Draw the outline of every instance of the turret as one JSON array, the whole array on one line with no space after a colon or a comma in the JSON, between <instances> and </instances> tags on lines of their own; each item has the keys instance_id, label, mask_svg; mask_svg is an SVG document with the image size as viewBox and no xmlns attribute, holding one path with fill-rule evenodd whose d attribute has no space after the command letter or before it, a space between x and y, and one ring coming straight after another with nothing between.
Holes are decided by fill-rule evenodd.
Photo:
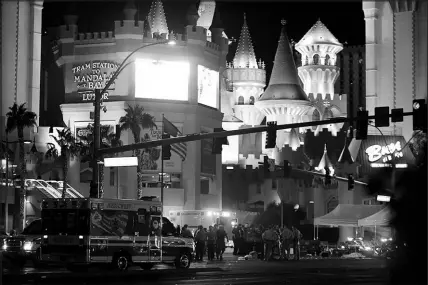
<instances>
[{"instance_id":1,"label":"turret","mask_svg":"<svg viewBox=\"0 0 428 285\"><path fill-rule=\"evenodd\" d=\"M245 13L244 14L244 20L235 56L233 60L233 64L228 64L227 75L229 82L231 82L233 88L235 116L241 120L247 125L251 126L260 124L264 118L264 115L254 105L258 100L264 89L266 80L266 72L264 69L264 64L260 60L258 64L257 61L248 26Z\"/></svg>"},{"instance_id":2,"label":"turret","mask_svg":"<svg viewBox=\"0 0 428 285\"><path fill-rule=\"evenodd\" d=\"M198 18L199 20L198 8L196 3L191 3L187 11L186 18L186 26L197 26ZM204 28L208 29L208 27L204 27Z\"/></svg>"},{"instance_id":3,"label":"turret","mask_svg":"<svg viewBox=\"0 0 428 285\"><path fill-rule=\"evenodd\" d=\"M78 19L77 11L75 3L69 3L66 8L67 12L65 16L64 14L63 20L64 18L64 25L59 26L59 33L58 33L60 40L69 39L75 39L78 33L78 27L77 23Z\"/></svg>"},{"instance_id":4,"label":"turret","mask_svg":"<svg viewBox=\"0 0 428 285\"><path fill-rule=\"evenodd\" d=\"M303 89L315 107L307 115L307 120L325 120L330 118L344 116L347 112L346 100L341 100L338 95L335 95L334 84L339 75L339 69L336 65L337 53L341 51L343 46L319 19L299 42L295 46L296 50L301 54L302 64L298 69L298 74L303 84ZM335 137L343 124L335 124L326 126L319 126L316 131L316 136L323 128L327 128Z\"/></svg>"},{"instance_id":5,"label":"turret","mask_svg":"<svg viewBox=\"0 0 428 285\"><path fill-rule=\"evenodd\" d=\"M125 39L129 39L130 35L133 35L132 38L135 39L135 37L143 39L144 31L144 25L143 21L138 21L138 23L135 22L135 16L137 12L134 2L134 0L127 0L123 10L124 17L123 21L115 21L115 28L114 32L116 40Z\"/></svg>"},{"instance_id":6,"label":"turret","mask_svg":"<svg viewBox=\"0 0 428 285\"><path fill-rule=\"evenodd\" d=\"M310 109L312 104L308 99L300 84L290 44L286 32L286 20L281 21L282 26L279 40L269 85L266 90L255 105L267 117L267 121L277 121L278 124L296 123L301 122L302 116ZM290 144L290 130L277 131L277 146L280 150L284 144Z\"/></svg>"},{"instance_id":7,"label":"turret","mask_svg":"<svg viewBox=\"0 0 428 285\"><path fill-rule=\"evenodd\" d=\"M219 7L217 6L213 17L213 21L210 27L211 35L211 41L221 46L224 42L223 37L224 26L220 15Z\"/></svg>"}]
</instances>

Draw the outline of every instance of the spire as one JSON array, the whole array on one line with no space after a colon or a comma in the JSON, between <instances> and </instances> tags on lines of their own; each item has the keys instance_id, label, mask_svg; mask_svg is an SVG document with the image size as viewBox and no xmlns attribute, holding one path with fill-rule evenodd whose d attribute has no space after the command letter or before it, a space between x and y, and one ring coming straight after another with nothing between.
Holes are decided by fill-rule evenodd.
<instances>
[{"instance_id":1,"label":"spire","mask_svg":"<svg viewBox=\"0 0 428 285\"><path fill-rule=\"evenodd\" d=\"M320 20L319 18L318 20L311 28L296 45L296 47L300 46L304 46L316 44L328 44L332 45L343 46L337 39Z\"/></svg>"},{"instance_id":2,"label":"spire","mask_svg":"<svg viewBox=\"0 0 428 285\"><path fill-rule=\"evenodd\" d=\"M297 130L294 127L292 130L291 128L290 135L289 146L291 147L293 151L295 151L301 146L300 141Z\"/></svg>"},{"instance_id":3,"label":"spire","mask_svg":"<svg viewBox=\"0 0 428 285\"><path fill-rule=\"evenodd\" d=\"M283 18L281 21L282 26L274 63L268 87L260 99L260 101L273 100L296 100L309 101L300 84L296 67L293 55L286 31L285 24L286 26L286 22Z\"/></svg>"},{"instance_id":4,"label":"spire","mask_svg":"<svg viewBox=\"0 0 428 285\"><path fill-rule=\"evenodd\" d=\"M152 33L165 34L163 33L168 34L168 28L164 11L163 5L161 0L153 0L148 16L148 19Z\"/></svg>"},{"instance_id":5,"label":"spire","mask_svg":"<svg viewBox=\"0 0 428 285\"><path fill-rule=\"evenodd\" d=\"M257 63L255 54L251 38L247 24L246 19L246 15L244 12L244 22L242 27L240 36L237 48L233 62L235 67L240 68L257 68Z\"/></svg>"},{"instance_id":6,"label":"spire","mask_svg":"<svg viewBox=\"0 0 428 285\"><path fill-rule=\"evenodd\" d=\"M320 161L318 166L318 170L319 170L323 171L325 167L332 168L333 166L327 154L327 150L326 145L325 143L324 152L324 153Z\"/></svg>"},{"instance_id":7,"label":"spire","mask_svg":"<svg viewBox=\"0 0 428 285\"><path fill-rule=\"evenodd\" d=\"M126 4L123 13L124 11L125 16L125 20L135 20L135 15L137 11L136 6L135 8L134 0L128 0Z\"/></svg>"},{"instance_id":8,"label":"spire","mask_svg":"<svg viewBox=\"0 0 428 285\"><path fill-rule=\"evenodd\" d=\"M338 161L339 165L341 163L349 162L347 163L352 164L354 163L354 160L349 150L347 142L347 140L345 137L345 142L344 147L339 157Z\"/></svg>"}]
</instances>

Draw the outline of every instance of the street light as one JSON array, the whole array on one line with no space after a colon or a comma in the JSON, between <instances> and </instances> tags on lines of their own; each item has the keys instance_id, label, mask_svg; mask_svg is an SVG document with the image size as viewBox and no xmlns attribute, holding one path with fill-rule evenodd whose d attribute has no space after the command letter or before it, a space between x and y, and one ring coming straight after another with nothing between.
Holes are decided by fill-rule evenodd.
<instances>
[{"instance_id":1,"label":"street light","mask_svg":"<svg viewBox=\"0 0 428 285\"><path fill-rule=\"evenodd\" d=\"M100 113L101 97L108 89L122 71L126 67L128 59L140 50L151 46L163 44L173 45L177 44L172 34L171 39L167 40L159 41L152 43L139 47L133 51L124 59L120 65L117 70L106 84L102 90L98 89L95 89L94 116L94 140L93 149L92 168L93 166L92 180L90 188L90 197L94 198L98 197L99 180L98 165L98 151L100 148Z\"/></svg>"}]
</instances>

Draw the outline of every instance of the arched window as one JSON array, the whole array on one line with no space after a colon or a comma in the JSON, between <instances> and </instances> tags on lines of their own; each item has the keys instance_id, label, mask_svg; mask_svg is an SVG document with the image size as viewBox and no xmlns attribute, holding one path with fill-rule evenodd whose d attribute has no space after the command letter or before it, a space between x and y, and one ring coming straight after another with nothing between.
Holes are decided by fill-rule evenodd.
<instances>
[{"instance_id":1,"label":"arched window","mask_svg":"<svg viewBox=\"0 0 428 285\"><path fill-rule=\"evenodd\" d=\"M326 207L327 213L329 213L335 209L338 205L338 202L337 197L333 196L327 203Z\"/></svg>"},{"instance_id":2,"label":"arched window","mask_svg":"<svg viewBox=\"0 0 428 285\"><path fill-rule=\"evenodd\" d=\"M319 63L319 55L317 54L316 53L313 57L313 65L318 65Z\"/></svg>"},{"instance_id":3,"label":"arched window","mask_svg":"<svg viewBox=\"0 0 428 285\"><path fill-rule=\"evenodd\" d=\"M312 117L312 121L318 121L322 118L319 117L321 117L319 112L316 108L313 112ZM317 126L312 126L312 129L315 130L317 129Z\"/></svg>"},{"instance_id":4,"label":"arched window","mask_svg":"<svg viewBox=\"0 0 428 285\"><path fill-rule=\"evenodd\" d=\"M250 105L254 105L255 99L253 96L251 96L249 102Z\"/></svg>"},{"instance_id":5,"label":"arched window","mask_svg":"<svg viewBox=\"0 0 428 285\"><path fill-rule=\"evenodd\" d=\"M330 65L330 56L328 55L326 55L325 60L325 65Z\"/></svg>"},{"instance_id":6,"label":"arched window","mask_svg":"<svg viewBox=\"0 0 428 285\"><path fill-rule=\"evenodd\" d=\"M308 65L309 64L309 60L307 55L305 58L305 65Z\"/></svg>"},{"instance_id":7,"label":"arched window","mask_svg":"<svg viewBox=\"0 0 428 285\"><path fill-rule=\"evenodd\" d=\"M324 120L333 118L334 116L334 115L331 109L326 109L324 114L324 118L323 118Z\"/></svg>"},{"instance_id":8,"label":"arched window","mask_svg":"<svg viewBox=\"0 0 428 285\"><path fill-rule=\"evenodd\" d=\"M244 103L244 97L243 96L239 96L238 101L238 105L243 105Z\"/></svg>"}]
</instances>

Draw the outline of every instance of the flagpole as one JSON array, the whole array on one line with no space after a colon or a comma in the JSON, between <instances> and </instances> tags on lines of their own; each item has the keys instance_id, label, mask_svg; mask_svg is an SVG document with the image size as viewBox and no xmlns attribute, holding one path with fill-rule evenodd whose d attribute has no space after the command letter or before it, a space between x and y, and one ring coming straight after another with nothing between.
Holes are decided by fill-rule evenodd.
<instances>
[{"instance_id":1,"label":"flagpole","mask_svg":"<svg viewBox=\"0 0 428 285\"><path fill-rule=\"evenodd\" d=\"M162 205L162 212L163 214L163 210L164 204L163 206L164 200L164 164L164 159L163 148L162 146L161 153L161 192L160 196ZM161 135L163 139L164 133L164 114L162 114L162 133Z\"/></svg>"}]
</instances>

